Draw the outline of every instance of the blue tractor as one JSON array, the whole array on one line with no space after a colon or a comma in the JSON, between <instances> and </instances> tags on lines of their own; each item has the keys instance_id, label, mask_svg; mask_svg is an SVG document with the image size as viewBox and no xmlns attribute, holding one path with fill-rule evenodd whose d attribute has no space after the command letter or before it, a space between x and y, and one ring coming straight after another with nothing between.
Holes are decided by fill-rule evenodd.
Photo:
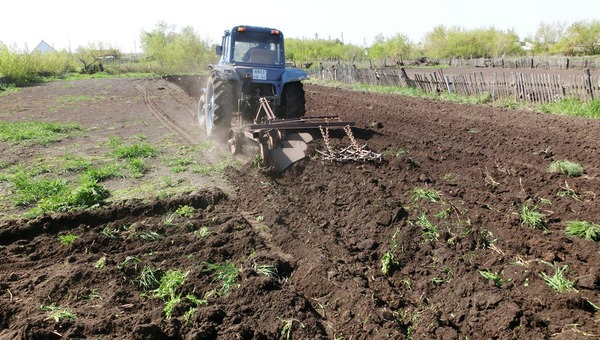
<instances>
[{"instance_id":1,"label":"blue tractor","mask_svg":"<svg viewBox=\"0 0 600 340\"><path fill-rule=\"evenodd\" d=\"M218 64L210 65L210 72L206 88L199 104L198 117L199 123L205 127L208 136L215 134L217 138L226 135L232 126L232 118L240 118L244 121L251 122L260 106L260 98L266 99L277 118L284 119L299 118L305 114L305 98L302 80L308 79L307 73L300 69L286 67L284 51L284 38L281 31L269 28L249 26L236 26L230 31L225 31L221 45L216 47L216 52L220 57Z\"/></svg>"},{"instance_id":2,"label":"blue tractor","mask_svg":"<svg viewBox=\"0 0 600 340\"><path fill-rule=\"evenodd\" d=\"M277 29L249 26L236 26L230 31L225 31L221 45L216 47L216 53L220 56L219 63L210 66L210 71L207 83L199 102L197 118L209 137L226 142L232 154L238 153L248 139L257 142L264 161L281 172L291 164L305 157L306 143L312 141L317 131L330 128L338 128L354 125L350 122L341 122L338 116L305 117L305 94L301 80L309 79L307 73L301 69L286 67L283 34Z\"/></svg>"}]
</instances>

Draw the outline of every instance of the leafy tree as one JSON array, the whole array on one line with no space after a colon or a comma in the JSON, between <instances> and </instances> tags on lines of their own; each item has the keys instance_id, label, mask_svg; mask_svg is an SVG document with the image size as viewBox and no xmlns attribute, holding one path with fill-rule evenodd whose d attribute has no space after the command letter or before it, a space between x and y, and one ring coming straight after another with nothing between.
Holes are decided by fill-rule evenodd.
<instances>
[{"instance_id":1,"label":"leafy tree","mask_svg":"<svg viewBox=\"0 0 600 340\"><path fill-rule=\"evenodd\" d=\"M492 27L467 30L460 27L456 27L447 28L443 25L434 27L432 32L427 33L425 38L424 49L427 56L438 58L449 58L453 57L466 58L473 57L475 58L484 57L488 58L503 55L522 54L522 49L519 43L519 39L516 33L510 30L506 31L498 30Z\"/></svg>"},{"instance_id":2,"label":"leafy tree","mask_svg":"<svg viewBox=\"0 0 600 340\"><path fill-rule=\"evenodd\" d=\"M565 23L557 22L551 23L541 22L538 27L536 31L535 36L531 39L533 53L536 54L555 53L557 49L557 45L560 39L564 37L565 35L567 24Z\"/></svg>"},{"instance_id":3,"label":"leafy tree","mask_svg":"<svg viewBox=\"0 0 600 340\"><path fill-rule=\"evenodd\" d=\"M566 34L558 43L559 51L566 55L576 55L580 54L587 55L593 55L600 54L600 20L596 19L591 21L579 21L574 23L566 29Z\"/></svg>"},{"instance_id":4,"label":"leafy tree","mask_svg":"<svg viewBox=\"0 0 600 340\"><path fill-rule=\"evenodd\" d=\"M175 26L169 25L162 21L156 25L155 29L149 32L142 31L141 36L141 43L146 56L150 60L156 62L163 71L196 71L204 68L207 64L216 60L216 56L211 51L211 45L209 41L200 37L191 26L184 27L178 32L175 31Z\"/></svg>"},{"instance_id":5,"label":"leafy tree","mask_svg":"<svg viewBox=\"0 0 600 340\"><path fill-rule=\"evenodd\" d=\"M406 35L398 33L389 39L380 34L375 37L375 41L368 51L369 58L376 59L390 58L401 62L404 59L411 58L415 49L414 45L410 41Z\"/></svg>"},{"instance_id":6,"label":"leafy tree","mask_svg":"<svg viewBox=\"0 0 600 340\"><path fill-rule=\"evenodd\" d=\"M313 62L318 60L329 59L352 60L364 57L364 50L356 45L342 43L340 40L310 39L300 39L288 38L286 41L286 60L300 62Z\"/></svg>"}]
</instances>

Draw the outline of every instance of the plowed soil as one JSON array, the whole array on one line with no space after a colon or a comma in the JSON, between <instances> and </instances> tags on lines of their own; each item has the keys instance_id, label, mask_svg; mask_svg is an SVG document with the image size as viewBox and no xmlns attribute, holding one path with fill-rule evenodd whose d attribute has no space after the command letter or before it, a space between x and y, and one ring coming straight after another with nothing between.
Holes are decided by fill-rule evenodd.
<instances>
[{"instance_id":1,"label":"plowed soil","mask_svg":"<svg viewBox=\"0 0 600 340\"><path fill-rule=\"evenodd\" d=\"M415 98L359 92L306 84L307 115L339 114L343 120L356 121L353 133L359 143L383 155L381 162L325 162L316 150L326 150L322 138L309 145L308 157L279 174L266 171L248 161L252 155L241 158L242 167L226 169L224 178L204 177L187 171L182 174L198 189L169 198L150 197L112 202L92 210L49 215L31 220L5 218L0 227L0 339L48 339L71 338L100 339L316 339L517 339L583 339L600 337L600 244L565 234L565 221L580 220L600 224L600 121L484 106L469 106ZM162 144L167 133L190 146L206 139L193 116L202 81L197 76L166 79L102 79L44 84L0 97L2 120L38 120L78 122L91 129L85 137L57 143L59 147L78 142L77 152L88 155L100 152L94 147L111 136L128 137L142 133L151 144ZM165 302L140 283L143 271L155 267L158 275L174 269L187 273L170 318L164 313ZM57 145L22 148L0 141L3 162L19 162L55 152ZM95 103L56 110L49 109L57 96L104 94ZM586 171L579 178L547 171L551 162L566 159L581 164ZM564 267L563 277L574 282L574 290L559 293L547 284L542 275L552 276ZM228 292L210 264L229 264L238 271ZM542 225L532 229L519 216L527 207L542 214ZM181 204L195 207L193 217L178 217L167 225L164 219ZM331 131L331 145L337 149L351 144L343 133ZM76 317L54 319L47 310L50 305L71 311ZM62 246L56 236L68 232L79 236L71 246ZM417 192L439 193L439 199L418 198ZM156 231L163 237L156 240L140 237ZM203 161L217 161L217 156L206 151ZM485 277L482 273L497 274L497 281ZM5 183L0 188L8 195L11 188ZM196 304L189 295L206 300Z\"/></svg>"}]
</instances>

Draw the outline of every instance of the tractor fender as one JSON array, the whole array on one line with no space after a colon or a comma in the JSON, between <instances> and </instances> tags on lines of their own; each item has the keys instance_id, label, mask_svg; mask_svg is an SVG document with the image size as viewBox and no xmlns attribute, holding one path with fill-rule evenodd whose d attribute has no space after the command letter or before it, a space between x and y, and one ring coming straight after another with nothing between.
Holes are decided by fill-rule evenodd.
<instances>
[{"instance_id":1,"label":"tractor fender","mask_svg":"<svg viewBox=\"0 0 600 340\"><path fill-rule=\"evenodd\" d=\"M308 78L308 74L303 70L296 68L286 68L284 72L281 77L282 81L283 84L300 81L309 79Z\"/></svg>"},{"instance_id":2,"label":"tractor fender","mask_svg":"<svg viewBox=\"0 0 600 340\"><path fill-rule=\"evenodd\" d=\"M229 80L240 81L239 76L234 67L230 65L213 65L211 68L211 72L209 73L215 77L220 80Z\"/></svg>"}]
</instances>

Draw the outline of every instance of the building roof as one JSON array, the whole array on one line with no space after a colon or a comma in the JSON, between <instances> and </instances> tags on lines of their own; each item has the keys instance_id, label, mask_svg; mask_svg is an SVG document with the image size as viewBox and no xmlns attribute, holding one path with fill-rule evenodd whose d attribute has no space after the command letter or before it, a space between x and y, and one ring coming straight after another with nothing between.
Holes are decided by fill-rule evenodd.
<instances>
[{"instance_id":1,"label":"building roof","mask_svg":"<svg viewBox=\"0 0 600 340\"><path fill-rule=\"evenodd\" d=\"M53 52L56 50L50 45L43 40L41 40L41 42L33 49L32 53L37 52L44 54L46 53Z\"/></svg>"}]
</instances>

